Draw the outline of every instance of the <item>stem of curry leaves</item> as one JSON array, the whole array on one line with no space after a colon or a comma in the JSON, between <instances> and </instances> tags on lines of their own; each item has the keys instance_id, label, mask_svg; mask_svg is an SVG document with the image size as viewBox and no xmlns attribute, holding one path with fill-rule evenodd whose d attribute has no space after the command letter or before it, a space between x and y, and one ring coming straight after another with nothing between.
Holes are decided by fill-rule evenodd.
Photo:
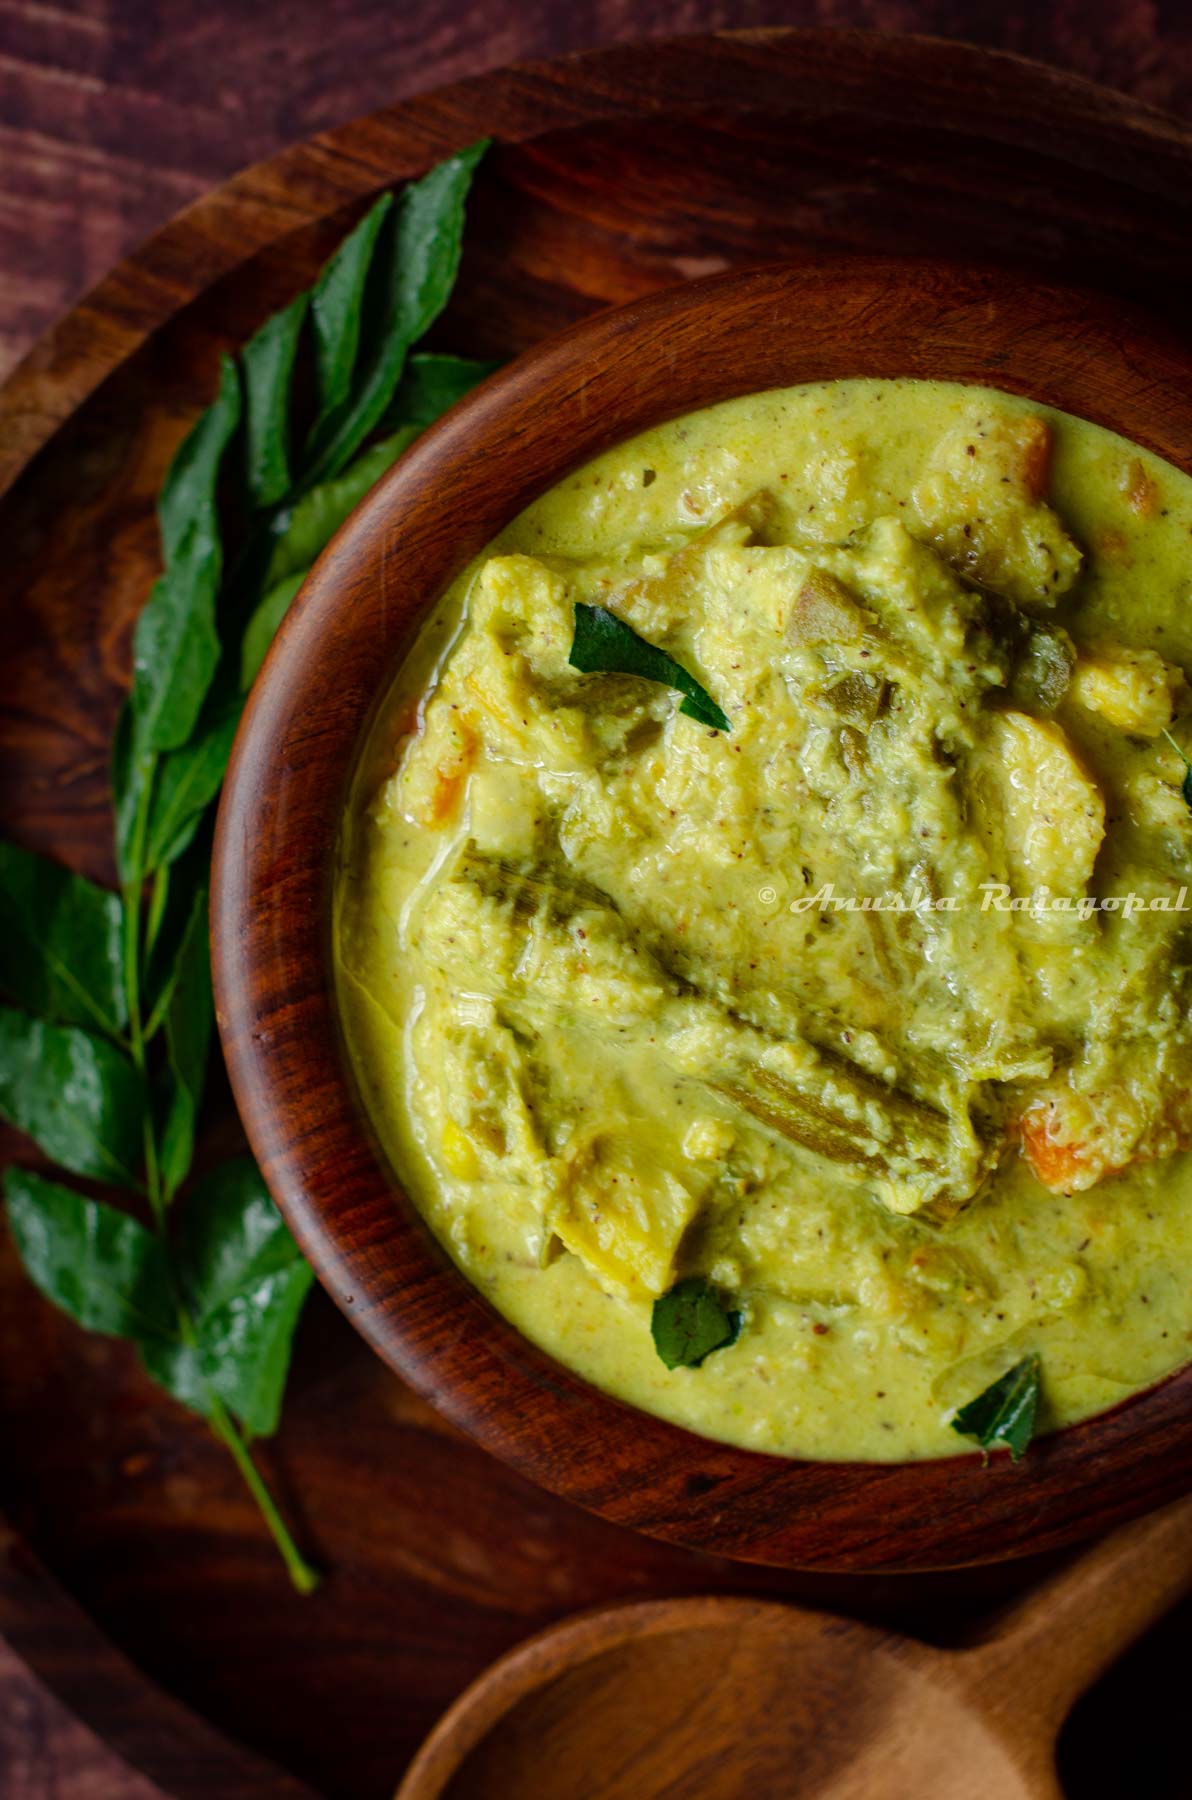
<instances>
[{"instance_id":1,"label":"stem of curry leaves","mask_svg":"<svg viewBox=\"0 0 1192 1800\"><path fill-rule=\"evenodd\" d=\"M143 1025L141 982L143 958L148 951L143 932L144 845L157 756L147 757L128 857L133 874L122 886L122 944L131 1058L143 1083L149 1081L145 1041L159 1022L155 1013L148 1034ZM211 1431L232 1457L271 1534L296 1590L309 1595L318 1584L319 1575L303 1558L235 1422L219 1396L204 1382L205 1408ZM144 1114L143 1135L145 1183L155 1229L162 1242L175 1289L173 1298L183 1341L195 1349L199 1339L170 1263L167 1222L168 1198L163 1187L152 1111L147 1103ZM155 879L149 914L162 905L161 882Z\"/></svg>"},{"instance_id":2,"label":"stem of curry leaves","mask_svg":"<svg viewBox=\"0 0 1192 1800\"><path fill-rule=\"evenodd\" d=\"M272 1406L250 1400L248 1412L213 1389L218 1377L202 1365L203 1297L190 1283L183 1239L170 1243L169 1202L181 1175L171 1167L170 1137L155 1108L148 1046L160 1028L172 1033L178 972L159 983L155 967L170 902L170 868L193 841L197 817L170 815L172 759L207 748L196 764L203 808L215 798L210 779L223 739L210 731L213 698L232 706L243 682L244 642L271 594L260 592L299 502L324 468L331 477L330 517L315 521L288 576L308 565L354 500L340 490L358 447L378 428L393 432L359 458L370 484L412 438L492 368L431 352L407 364L407 354L447 301L458 264L465 201L472 171L485 146L482 142L458 153L404 193L397 206L385 195L328 266L339 274L318 284L320 371L334 363L335 382L322 384L310 455L292 476L289 455L290 386L308 295L269 320L236 360L223 358L219 396L179 448L157 502L166 567L138 627L132 697L117 729L113 774L122 905L108 944L108 970L119 1005L98 1010L84 983L71 998L67 1024L89 1023L88 1012L127 1055L136 1077L144 1182L131 1183L148 1201L153 1230L130 1218L124 1221L133 1253L136 1235L160 1254L156 1277L167 1301L171 1335L188 1354L186 1376L162 1384L200 1412L238 1467L299 1591L309 1593L319 1578L301 1556L249 1451L253 1419L277 1420ZM144 1356L152 1335L126 1329L129 1308L99 1307L104 1322L96 1325L85 1282L64 1282L43 1256L48 1219L76 1237L85 1261L102 1205L30 1175L23 1198L31 1225L23 1255L41 1290L80 1322L137 1340ZM248 432L242 480L251 516L245 543L229 570L224 568L218 497L222 461L240 428ZM46 1005L71 985L64 966L47 988ZM368 284L383 306L365 315L363 296ZM135 1132L123 1172L130 1181L137 1158ZM380 227L393 214L388 238Z\"/></svg>"},{"instance_id":3,"label":"stem of curry leaves","mask_svg":"<svg viewBox=\"0 0 1192 1800\"><path fill-rule=\"evenodd\" d=\"M214 1434L230 1453L272 1536L295 1589L305 1595L312 1593L320 1581L319 1573L302 1557L268 1488L254 1462L242 1435L219 1397L208 1389L209 1421Z\"/></svg>"},{"instance_id":4,"label":"stem of curry leaves","mask_svg":"<svg viewBox=\"0 0 1192 1800\"><path fill-rule=\"evenodd\" d=\"M141 939L144 842L147 824L155 757L146 759L129 852L132 875L122 886L122 963L127 1005L130 1055L144 1087L147 1083L147 1066L141 1008ZM162 1194L155 1133L150 1108L146 1103L142 1128L146 1186L156 1226L160 1233L164 1223L165 1206Z\"/></svg>"}]
</instances>

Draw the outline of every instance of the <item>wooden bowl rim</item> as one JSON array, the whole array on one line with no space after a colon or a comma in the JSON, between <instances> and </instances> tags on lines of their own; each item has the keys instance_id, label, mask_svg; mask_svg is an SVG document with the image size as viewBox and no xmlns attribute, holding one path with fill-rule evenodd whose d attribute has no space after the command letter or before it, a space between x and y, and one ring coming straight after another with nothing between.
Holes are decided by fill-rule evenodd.
<instances>
[{"instance_id":1,"label":"wooden bowl rim","mask_svg":"<svg viewBox=\"0 0 1192 1800\"><path fill-rule=\"evenodd\" d=\"M535 347L482 386L425 435L359 506L318 561L267 658L239 731L219 813L211 898L217 1016L237 1105L272 1192L325 1286L377 1352L409 1383L485 1447L549 1489L617 1522L721 1555L788 1566L850 1570L942 1567L1051 1549L1171 1497L1192 1479L1192 1367L1186 1367L1111 1410L1042 1442L1019 1467L966 1455L919 1463L809 1463L776 1458L703 1439L612 1399L546 1356L497 1315L448 1259L393 1179L358 1102L340 1043L329 965L329 885L346 786L363 732L412 631L449 580L530 499L584 460L648 426L738 393L849 374L941 378L995 386L1094 420L1192 472L1192 357L1175 335L1136 307L1023 274L929 260L840 256L738 270L666 290L594 316ZM400 532L402 599L374 577ZM675 337L698 322L700 367L674 359ZM517 464L511 471L507 446L516 420Z\"/></svg>"}]
</instances>

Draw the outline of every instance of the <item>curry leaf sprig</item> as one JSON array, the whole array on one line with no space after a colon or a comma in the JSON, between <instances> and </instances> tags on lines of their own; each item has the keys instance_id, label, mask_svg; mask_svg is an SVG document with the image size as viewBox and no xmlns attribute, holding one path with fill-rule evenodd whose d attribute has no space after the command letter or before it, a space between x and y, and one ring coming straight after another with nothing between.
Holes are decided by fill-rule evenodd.
<instances>
[{"instance_id":1,"label":"curry leaf sprig","mask_svg":"<svg viewBox=\"0 0 1192 1800\"><path fill-rule=\"evenodd\" d=\"M704 687L668 654L640 637L629 625L606 608L577 602L574 608L574 634L569 656L571 666L585 673L627 673L671 687L685 696L678 710L715 730L729 732L730 720Z\"/></svg>"},{"instance_id":2,"label":"curry leaf sprig","mask_svg":"<svg viewBox=\"0 0 1192 1800\"><path fill-rule=\"evenodd\" d=\"M984 1451L999 1447L1007 1448L1014 1463L1020 1462L1035 1433L1041 1392L1041 1360L1038 1354L1028 1354L971 1401L957 1410L951 1422L953 1430L961 1435L974 1438Z\"/></svg>"},{"instance_id":3,"label":"curry leaf sprig","mask_svg":"<svg viewBox=\"0 0 1192 1800\"><path fill-rule=\"evenodd\" d=\"M214 1026L206 906L211 817L246 692L308 567L355 504L420 431L488 372L492 365L413 349L447 301L458 269L467 192L483 143L445 161L395 199L387 193L341 243L312 289L269 318L238 356L222 358L217 396L178 448L158 498L163 570L134 628L132 687L114 736L112 774L118 894L15 846L0 844L0 990L12 1004L0 1007L0 1115L28 1134L63 1171L135 1193L141 1217L19 1167L5 1181L9 1230L27 1271L41 1291L84 1327L130 1340L152 1377L205 1420L236 1461L300 1590L309 1591L317 1576L298 1550L250 1454L249 1440L276 1430L297 1321L313 1279L249 1158L212 1168L172 1207L190 1174ZM300 420L295 395L314 390L309 421Z\"/></svg>"}]
</instances>

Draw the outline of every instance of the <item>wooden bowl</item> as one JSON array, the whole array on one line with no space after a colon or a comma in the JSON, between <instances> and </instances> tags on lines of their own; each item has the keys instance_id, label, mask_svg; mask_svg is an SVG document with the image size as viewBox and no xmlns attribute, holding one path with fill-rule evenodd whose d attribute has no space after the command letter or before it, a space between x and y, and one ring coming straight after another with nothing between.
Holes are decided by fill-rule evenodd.
<instances>
[{"instance_id":1,"label":"wooden bowl","mask_svg":"<svg viewBox=\"0 0 1192 1800\"><path fill-rule=\"evenodd\" d=\"M895 259L842 259L750 269L675 288L599 315L546 342L494 377L426 434L361 504L320 559L273 647L241 725L220 810L213 889L215 980L220 1030L239 1110L274 1195L326 1287L379 1354L450 1419L524 1474L608 1519L718 1554L796 1567L913 1569L991 1560L1055 1547L1184 1491L1192 1477L1192 1369L1177 1374L1104 1415L1042 1441L1018 1467L973 1455L903 1465L803 1463L752 1453L693 1435L606 1397L539 1351L496 1314L449 1260L402 1191L363 1113L340 1039L329 952L330 891L336 843L359 742L427 611L455 575L523 506L579 463L647 426L734 395L821 378L907 376L984 383L1040 400L1114 429L1192 473L1192 355L1166 330L1118 302L1001 271Z\"/></svg>"}]
</instances>

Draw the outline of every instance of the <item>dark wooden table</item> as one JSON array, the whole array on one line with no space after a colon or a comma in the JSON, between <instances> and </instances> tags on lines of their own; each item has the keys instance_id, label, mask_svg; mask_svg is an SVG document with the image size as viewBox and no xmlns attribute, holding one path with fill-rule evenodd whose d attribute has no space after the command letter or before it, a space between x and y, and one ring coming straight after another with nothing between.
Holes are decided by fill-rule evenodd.
<instances>
[{"instance_id":1,"label":"dark wooden table","mask_svg":"<svg viewBox=\"0 0 1192 1800\"><path fill-rule=\"evenodd\" d=\"M502 63L645 35L770 24L864 25L880 30L913 30L1011 50L1081 73L1187 117L1192 116L1192 37L1186 0L398 0L141 0L0 0L0 375L50 321L156 225L231 172L288 143L418 91Z\"/></svg>"},{"instance_id":2,"label":"dark wooden table","mask_svg":"<svg viewBox=\"0 0 1192 1800\"><path fill-rule=\"evenodd\" d=\"M271 1474L335 1572L315 1603L289 1595L233 1471L203 1430L149 1388L124 1348L82 1336L41 1304L4 1307L17 1276L0 1244L0 1504L113 1642L194 1707L332 1796L381 1800L439 1702L529 1630L571 1610L622 1595L767 1586L946 1637L1033 1575L1028 1566L905 1582L765 1575L663 1549L569 1510L490 1462L392 1379L320 1298L303 1326L285 1430L267 1454ZM1182 0L652 0L336 0L78 0L0 0L0 373L133 242L232 170L288 142L431 85L507 61L631 37L714 26L815 23L935 32L1036 55L1192 117L1192 34ZM100 1704L118 1688L118 1673L83 1620L48 1642L33 1574L21 1651L52 1672L67 1709L0 1647L0 1800L148 1800L150 1785L121 1784L72 1711L143 1744L147 1723ZM1192 1614L1186 1608L1151 1636L1079 1709L1064 1741L1064 1767L1074 1796L1176 1796L1183 1671L1192 1650ZM164 1737L183 1729L167 1709L158 1716ZM36 1485L21 1450L37 1445Z\"/></svg>"}]
</instances>

